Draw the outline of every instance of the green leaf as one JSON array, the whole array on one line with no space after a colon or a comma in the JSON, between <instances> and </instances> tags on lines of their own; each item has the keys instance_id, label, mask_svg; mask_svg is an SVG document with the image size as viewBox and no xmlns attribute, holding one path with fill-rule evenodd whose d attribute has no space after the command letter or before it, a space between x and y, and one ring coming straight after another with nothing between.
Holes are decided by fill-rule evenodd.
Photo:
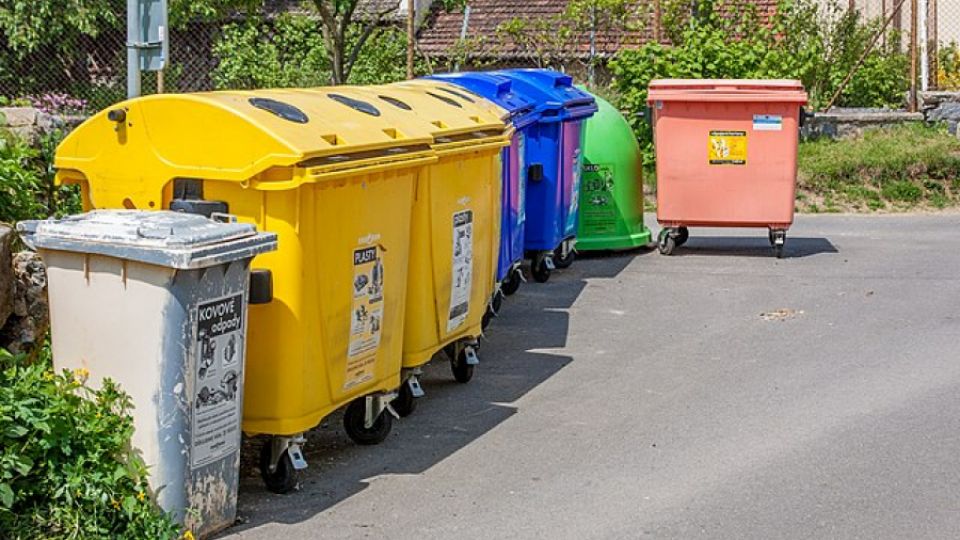
<instances>
[{"instance_id":1,"label":"green leaf","mask_svg":"<svg viewBox=\"0 0 960 540\"><path fill-rule=\"evenodd\" d=\"M14 494L12 488L6 483L0 483L0 506L8 509L12 507L14 500Z\"/></svg>"}]
</instances>

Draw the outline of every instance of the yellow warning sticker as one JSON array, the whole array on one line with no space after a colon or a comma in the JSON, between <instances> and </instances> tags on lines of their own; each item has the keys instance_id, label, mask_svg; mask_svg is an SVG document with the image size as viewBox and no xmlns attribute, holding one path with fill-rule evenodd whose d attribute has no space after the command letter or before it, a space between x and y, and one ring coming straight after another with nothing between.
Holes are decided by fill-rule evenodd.
<instances>
[{"instance_id":1,"label":"yellow warning sticker","mask_svg":"<svg viewBox=\"0 0 960 540\"><path fill-rule=\"evenodd\" d=\"M710 131L708 145L708 157L710 165L745 165L747 158L747 133L744 131Z\"/></svg>"}]
</instances>

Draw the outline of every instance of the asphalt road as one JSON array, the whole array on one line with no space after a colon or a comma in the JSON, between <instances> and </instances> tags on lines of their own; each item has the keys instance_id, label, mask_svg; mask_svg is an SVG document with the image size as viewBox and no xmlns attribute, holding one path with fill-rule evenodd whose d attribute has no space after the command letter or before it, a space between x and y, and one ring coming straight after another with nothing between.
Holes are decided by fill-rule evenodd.
<instances>
[{"instance_id":1,"label":"asphalt road","mask_svg":"<svg viewBox=\"0 0 960 540\"><path fill-rule=\"evenodd\" d=\"M960 538L960 214L930 216L800 216L787 241L788 260L772 259L764 231L694 230L690 241L671 258L647 251L579 260L545 285L526 284L490 328L476 376L467 386L453 383L446 362L436 361L423 381L428 394L412 417L398 423L386 444L370 448L352 446L335 417L311 434L306 456L311 464L299 492L282 497L266 493L251 466L241 487L241 523L224 538L263 539L352 538L431 539L546 538Z\"/></svg>"}]
</instances>

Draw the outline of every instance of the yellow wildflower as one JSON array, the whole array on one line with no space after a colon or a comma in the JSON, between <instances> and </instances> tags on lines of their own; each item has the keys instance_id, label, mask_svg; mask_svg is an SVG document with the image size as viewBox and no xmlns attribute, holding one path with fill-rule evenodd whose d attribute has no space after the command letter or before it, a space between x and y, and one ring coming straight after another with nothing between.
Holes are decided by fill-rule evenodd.
<instances>
[{"instance_id":1,"label":"yellow wildflower","mask_svg":"<svg viewBox=\"0 0 960 540\"><path fill-rule=\"evenodd\" d=\"M111 505L112 505L114 509L119 510L121 507L120 502L115 499L111 499Z\"/></svg>"},{"instance_id":2,"label":"yellow wildflower","mask_svg":"<svg viewBox=\"0 0 960 540\"><path fill-rule=\"evenodd\" d=\"M192 532L193 531L188 530L182 535L182 540L195 540L195 538Z\"/></svg>"},{"instance_id":3,"label":"yellow wildflower","mask_svg":"<svg viewBox=\"0 0 960 540\"><path fill-rule=\"evenodd\" d=\"M88 369L84 367L74 369L74 373L75 377L81 381L86 381L90 373Z\"/></svg>"},{"instance_id":4,"label":"yellow wildflower","mask_svg":"<svg viewBox=\"0 0 960 540\"><path fill-rule=\"evenodd\" d=\"M145 500L145 494L143 490L140 490L137 494L137 499L142 502Z\"/></svg>"}]
</instances>

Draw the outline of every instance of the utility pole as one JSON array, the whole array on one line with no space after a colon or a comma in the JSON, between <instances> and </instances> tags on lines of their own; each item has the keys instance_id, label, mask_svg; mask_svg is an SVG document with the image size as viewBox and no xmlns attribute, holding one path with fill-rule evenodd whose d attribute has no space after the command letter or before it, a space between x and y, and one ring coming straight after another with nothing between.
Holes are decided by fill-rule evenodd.
<instances>
[{"instance_id":1,"label":"utility pole","mask_svg":"<svg viewBox=\"0 0 960 540\"><path fill-rule=\"evenodd\" d=\"M588 73L588 81L590 86L593 87L595 83L595 63L597 51L596 50L596 40L597 22L596 3L592 1L591 6L590 41Z\"/></svg>"},{"instance_id":2,"label":"utility pole","mask_svg":"<svg viewBox=\"0 0 960 540\"><path fill-rule=\"evenodd\" d=\"M661 4L660 0L653 0L653 39L655 43L660 43L662 38L661 33L662 16L661 9Z\"/></svg>"},{"instance_id":3,"label":"utility pole","mask_svg":"<svg viewBox=\"0 0 960 540\"><path fill-rule=\"evenodd\" d=\"M407 0L407 79L413 79L415 75L414 72L415 47L416 33L416 27L415 20L416 16L415 9L415 0Z\"/></svg>"},{"instance_id":4,"label":"utility pole","mask_svg":"<svg viewBox=\"0 0 960 540\"><path fill-rule=\"evenodd\" d=\"M918 91L917 87L918 63L918 0L911 0L911 26L910 57L911 61L910 72L910 83L909 110L916 113L918 109Z\"/></svg>"}]
</instances>

